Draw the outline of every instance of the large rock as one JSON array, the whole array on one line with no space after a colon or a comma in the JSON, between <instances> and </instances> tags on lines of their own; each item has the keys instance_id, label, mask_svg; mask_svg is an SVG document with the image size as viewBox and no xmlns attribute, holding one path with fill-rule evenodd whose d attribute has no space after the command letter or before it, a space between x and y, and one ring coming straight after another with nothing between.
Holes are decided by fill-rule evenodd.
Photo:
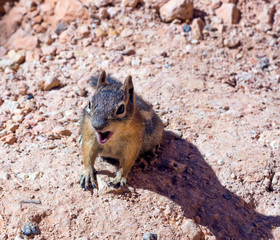
<instances>
[{"instance_id":1,"label":"large rock","mask_svg":"<svg viewBox=\"0 0 280 240\"><path fill-rule=\"evenodd\" d=\"M38 36L24 36L26 37L17 38L11 43L11 47L12 47L16 50L22 49L29 50L33 50L37 47L38 43Z\"/></svg>"},{"instance_id":2,"label":"large rock","mask_svg":"<svg viewBox=\"0 0 280 240\"><path fill-rule=\"evenodd\" d=\"M267 23L260 23L256 25L256 29L262 32L266 32L265 33L271 30L272 30L272 25Z\"/></svg>"},{"instance_id":3,"label":"large rock","mask_svg":"<svg viewBox=\"0 0 280 240\"><path fill-rule=\"evenodd\" d=\"M68 42L72 42L71 41L74 36L73 32L72 30L68 28L67 30L62 32L59 36L59 42L62 44L64 44Z\"/></svg>"},{"instance_id":4,"label":"large rock","mask_svg":"<svg viewBox=\"0 0 280 240\"><path fill-rule=\"evenodd\" d=\"M68 0L66 1L62 0L58 0L58 1L54 10L54 17L52 23L52 27L55 29L58 24L63 20L65 21L63 22L69 23L76 20L78 18L84 19L88 19L90 18L90 14L88 10L86 8L80 1L76 0Z\"/></svg>"},{"instance_id":5,"label":"large rock","mask_svg":"<svg viewBox=\"0 0 280 240\"><path fill-rule=\"evenodd\" d=\"M104 7L112 3L112 0L95 0L93 1L96 7L101 8L99 7Z\"/></svg>"},{"instance_id":6,"label":"large rock","mask_svg":"<svg viewBox=\"0 0 280 240\"><path fill-rule=\"evenodd\" d=\"M160 9L160 16L162 20L166 22L170 22L174 20L175 19L182 19L180 20L192 19L193 15L193 1L191 0L170 0L170 1L163 5Z\"/></svg>"},{"instance_id":7,"label":"large rock","mask_svg":"<svg viewBox=\"0 0 280 240\"><path fill-rule=\"evenodd\" d=\"M14 62L12 60L8 59L2 59L4 60L0 60L0 70L5 70L5 69L14 65Z\"/></svg>"},{"instance_id":8,"label":"large rock","mask_svg":"<svg viewBox=\"0 0 280 240\"><path fill-rule=\"evenodd\" d=\"M81 37L84 38L89 37L89 36L91 32L89 26L86 24L81 25L78 29L78 33L79 32Z\"/></svg>"},{"instance_id":9,"label":"large rock","mask_svg":"<svg viewBox=\"0 0 280 240\"><path fill-rule=\"evenodd\" d=\"M139 1L140 0L122 0L122 6L124 7L128 7L135 8L137 5Z\"/></svg>"},{"instance_id":10,"label":"large rock","mask_svg":"<svg viewBox=\"0 0 280 240\"><path fill-rule=\"evenodd\" d=\"M203 32L202 32L205 25L205 24L202 19L198 18L197 18L193 20L191 27L192 31L193 39L198 40L202 40L203 38Z\"/></svg>"},{"instance_id":11,"label":"large rock","mask_svg":"<svg viewBox=\"0 0 280 240\"><path fill-rule=\"evenodd\" d=\"M223 3L221 7L216 10L216 12L217 16L223 19L224 23L231 24L236 24L239 22L240 16L240 12L236 6L235 4L231 3Z\"/></svg>"},{"instance_id":12,"label":"large rock","mask_svg":"<svg viewBox=\"0 0 280 240\"><path fill-rule=\"evenodd\" d=\"M6 129L9 131L14 133L17 129L18 129L19 125L18 123L15 123L11 120L10 120L6 122Z\"/></svg>"},{"instance_id":13,"label":"large rock","mask_svg":"<svg viewBox=\"0 0 280 240\"><path fill-rule=\"evenodd\" d=\"M43 46L41 47L42 53L43 55L48 56L55 56L56 50L57 49L53 46Z\"/></svg>"},{"instance_id":14,"label":"large rock","mask_svg":"<svg viewBox=\"0 0 280 240\"><path fill-rule=\"evenodd\" d=\"M24 50L16 52L15 50L10 50L8 53L9 59L13 61L15 63L20 64L24 62L25 60L25 54Z\"/></svg>"},{"instance_id":15,"label":"large rock","mask_svg":"<svg viewBox=\"0 0 280 240\"><path fill-rule=\"evenodd\" d=\"M259 15L258 18L260 22L260 23L267 24L271 24L273 23L273 19L276 11L275 9L275 5L271 5L269 6L265 6L263 10Z\"/></svg>"},{"instance_id":16,"label":"large rock","mask_svg":"<svg viewBox=\"0 0 280 240\"><path fill-rule=\"evenodd\" d=\"M27 13L27 9L23 7L13 7L9 12L8 14L3 17L5 18L3 18L6 29L5 28L6 33L8 36L15 32L17 29L19 27L24 15L25 14Z\"/></svg>"},{"instance_id":17,"label":"large rock","mask_svg":"<svg viewBox=\"0 0 280 240\"><path fill-rule=\"evenodd\" d=\"M43 90L48 91L49 91L56 87L60 86L61 83L59 79L58 79L54 76L47 76L44 80Z\"/></svg>"},{"instance_id":18,"label":"large rock","mask_svg":"<svg viewBox=\"0 0 280 240\"><path fill-rule=\"evenodd\" d=\"M188 237L185 239L196 240L200 240L200 238L202 234L202 232L198 225L191 219L187 219L182 225L182 230L186 235L184 236Z\"/></svg>"},{"instance_id":19,"label":"large rock","mask_svg":"<svg viewBox=\"0 0 280 240\"><path fill-rule=\"evenodd\" d=\"M17 139L13 133L9 134L1 138L1 141L5 143L6 144L11 145L15 143Z\"/></svg>"},{"instance_id":20,"label":"large rock","mask_svg":"<svg viewBox=\"0 0 280 240\"><path fill-rule=\"evenodd\" d=\"M121 188L115 187L110 182L114 179L115 175L114 173L119 169L116 165L116 160L112 162L111 163L109 159L105 160L103 158L99 157L98 157L95 162L95 166L97 173L96 177L98 186L98 193L100 194L115 193L119 193L130 192L130 191L127 185Z\"/></svg>"},{"instance_id":21,"label":"large rock","mask_svg":"<svg viewBox=\"0 0 280 240\"><path fill-rule=\"evenodd\" d=\"M12 115L19 107L19 103L15 101L9 100L5 100L3 104L1 105L0 109L0 113L2 113L6 111L10 112Z\"/></svg>"},{"instance_id":22,"label":"large rock","mask_svg":"<svg viewBox=\"0 0 280 240\"><path fill-rule=\"evenodd\" d=\"M143 0L143 1L145 5L145 7L154 9L159 10L162 6L168 2L168 0Z\"/></svg>"}]
</instances>

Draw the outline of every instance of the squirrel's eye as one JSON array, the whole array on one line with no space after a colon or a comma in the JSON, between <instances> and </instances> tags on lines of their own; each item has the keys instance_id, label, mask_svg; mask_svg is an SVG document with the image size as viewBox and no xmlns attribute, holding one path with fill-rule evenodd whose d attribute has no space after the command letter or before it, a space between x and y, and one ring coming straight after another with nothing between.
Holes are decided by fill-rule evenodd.
<instances>
[{"instance_id":1,"label":"squirrel's eye","mask_svg":"<svg viewBox=\"0 0 280 240\"><path fill-rule=\"evenodd\" d=\"M124 106L125 105L121 104L118 109L116 113L118 115L124 113Z\"/></svg>"},{"instance_id":2,"label":"squirrel's eye","mask_svg":"<svg viewBox=\"0 0 280 240\"><path fill-rule=\"evenodd\" d=\"M91 109L91 102L89 100L88 109Z\"/></svg>"}]
</instances>

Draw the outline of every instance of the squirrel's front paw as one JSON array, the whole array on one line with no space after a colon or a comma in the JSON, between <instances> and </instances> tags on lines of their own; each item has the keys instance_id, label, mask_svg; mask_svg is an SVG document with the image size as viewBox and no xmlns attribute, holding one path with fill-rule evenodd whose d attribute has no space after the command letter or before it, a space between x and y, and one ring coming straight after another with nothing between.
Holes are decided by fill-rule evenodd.
<instances>
[{"instance_id":1,"label":"squirrel's front paw","mask_svg":"<svg viewBox=\"0 0 280 240\"><path fill-rule=\"evenodd\" d=\"M121 188L122 187L126 184L126 178L123 177L123 171L121 168L120 170L116 172L116 176L111 182L111 184L116 186L117 185L119 184Z\"/></svg>"},{"instance_id":2,"label":"squirrel's front paw","mask_svg":"<svg viewBox=\"0 0 280 240\"><path fill-rule=\"evenodd\" d=\"M98 186L96 178L96 174L97 172L91 168L86 170L85 170L83 174L81 175L80 182L81 187L85 189L86 190L87 190L91 187L93 188L91 189L97 188L98 190Z\"/></svg>"}]
</instances>

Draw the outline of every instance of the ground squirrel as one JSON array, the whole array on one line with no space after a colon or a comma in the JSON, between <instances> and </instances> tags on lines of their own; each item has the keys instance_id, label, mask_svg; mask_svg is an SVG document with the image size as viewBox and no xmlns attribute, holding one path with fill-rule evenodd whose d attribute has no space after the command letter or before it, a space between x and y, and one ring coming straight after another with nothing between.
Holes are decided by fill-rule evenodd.
<instances>
[{"instance_id":1,"label":"ground squirrel","mask_svg":"<svg viewBox=\"0 0 280 240\"><path fill-rule=\"evenodd\" d=\"M119 169L116 173L116 177L112 180L112 184L121 186L125 185L128 174L138 156L150 151L154 150L156 146L160 144L164 127L162 122L158 116L153 110L151 105L147 103L140 97L135 94L131 75L127 77L123 85L119 82L111 78L107 78L105 71L103 71L95 82L93 81L92 85L96 86L96 90L87 107L83 109L80 121L80 140L82 151L84 170L80 180L80 185L87 190L89 187L98 188L94 166L95 161L98 156L113 158L119 160Z\"/></svg>"}]
</instances>

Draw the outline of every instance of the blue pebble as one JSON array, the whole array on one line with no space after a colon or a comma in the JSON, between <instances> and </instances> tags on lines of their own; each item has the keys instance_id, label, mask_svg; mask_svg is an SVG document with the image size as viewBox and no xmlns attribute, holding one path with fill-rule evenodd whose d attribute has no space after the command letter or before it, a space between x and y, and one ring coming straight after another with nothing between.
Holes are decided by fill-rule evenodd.
<instances>
[{"instance_id":1,"label":"blue pebble","mask_svg":"<svg viewBox=\"0 0 280 240\"><path fill-rule=\"evenodd\" d=\"M33 94L29 94L27 97L27 100L30 100L34 98Z\"/></svg>"},{"instance_id":2,"label":"blue pebble","mask_svg":"<svg viewBox=\"0 0 280 240\"><path fill-rule=\"evenodd\" d=\"M23 231L24 235L29 236L35 235L38 234L38 230L36 226L34 224L30 223L25 223L23 229Z\"/></svg>"},{"instance_id":3,"label":"blue pebble","mask_svg":"<svg viewBox=\"0 0 280 240\"><path fill-rule=\"evenodd\" d=\"M186 23L183 27L183 31L187 33L191 31L191 26L187 24Z\"/></svg>"}]
</instances>

